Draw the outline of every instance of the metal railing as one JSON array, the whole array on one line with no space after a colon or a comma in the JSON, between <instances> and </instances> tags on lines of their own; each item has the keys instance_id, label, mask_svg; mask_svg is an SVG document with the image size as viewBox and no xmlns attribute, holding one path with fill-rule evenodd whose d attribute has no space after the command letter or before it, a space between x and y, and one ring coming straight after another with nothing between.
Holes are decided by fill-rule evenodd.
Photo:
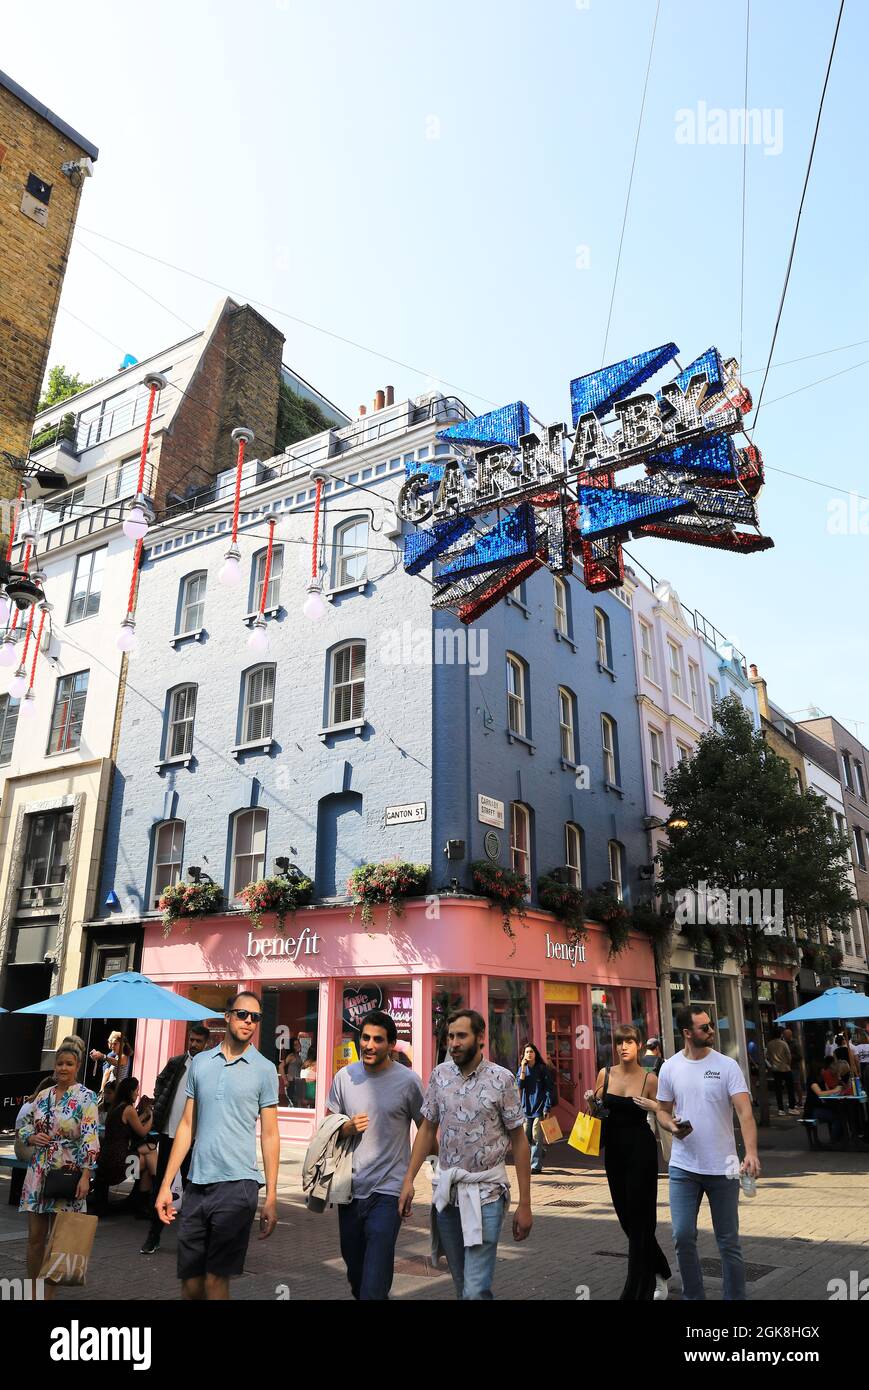
<instances>
[{"instance_id":1,"label":"metal railing","mask_svg":"<svg viewBox=\"0 0 869 1390\"><path fill-rule=\"evenodd\" d=\"M18 898L18 910L38 910L58 906L62 901L65 882L31 885L19 889Z\"/></svg>"},{"instance_id":2,"label":"metal railing","mask_svg":"<svg viewBox=\"0 0 869 1390\"><path fill-rule=\"evenodd\" d=\"M747 665L745 656L734 644L698 611L693 611L694 628L704 641L720 655L722 647L730 647L743 672L747 677Z\"/></svg>"},{"instance_id":3,"label":"metal railing","mask_svg":"<svg viewBox=\"0 0 869 1390\"><path fill-rule=\"evenodd\" d=\"M37 549L40 556L65 544L87 537L121 521L128 501L135 494L139 463L135 458L107 474L31 501L25 501L21 508L16 529L20 536L31 529L37 536ZM148 495L154 483L154 466L146 463L144 493ZM24 544L22 540L13 549L13 563L23 562Z\"/></svg>"}]
</instances>

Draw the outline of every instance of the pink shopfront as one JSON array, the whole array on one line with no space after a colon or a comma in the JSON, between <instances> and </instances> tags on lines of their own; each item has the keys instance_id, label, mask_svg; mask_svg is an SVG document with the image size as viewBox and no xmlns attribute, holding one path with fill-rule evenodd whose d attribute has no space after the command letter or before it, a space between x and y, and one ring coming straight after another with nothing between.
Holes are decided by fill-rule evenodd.
<instances>
[{"instance_id":1,"label":"pink shopfront","mask_svg":"<svg viewBox=\"0 0 869 1390\"><path fill-rule=\"evenodd\" d=\"M442 897L436 905L413 899L388 931L380 913L372 929L350 922L346 906L302 909L279 931L273 921L254 931L245 915L226 914L200 919L164 940L159 921L146 924L141 970L150 978L215 1010L210 1024L216 1041L223 1033L225 1000L244 987L262 999L263 1018L255 1044L281 1068L279 1121L284 1139L306 1142L323 1116L334 1071L358 1057L359 1021L370 1008L386 1008L398 1024L397 1060L412 1066L425 1079L444 1055L445 1019L455 1007L476 1008L487 1021L486 1053L492 1060L515 1070L525 1041L534 1041L555 1072L561 1125L571 1122L598 1068L613 1060L613 1031L618 1023L635 1022L647 1036L659 1031L653 950L647 938L632 935L629 948L610 960L607 931L590 921L586 941L571 944L563 926L546 913L529 911L523 923L514 917L515 951L498 913L484 901ZM185 1029L182 1024L149 1020L138 1025L135 1066L148 1093L166 1060L184 1049Z\"/></svg>"}]
</instances>

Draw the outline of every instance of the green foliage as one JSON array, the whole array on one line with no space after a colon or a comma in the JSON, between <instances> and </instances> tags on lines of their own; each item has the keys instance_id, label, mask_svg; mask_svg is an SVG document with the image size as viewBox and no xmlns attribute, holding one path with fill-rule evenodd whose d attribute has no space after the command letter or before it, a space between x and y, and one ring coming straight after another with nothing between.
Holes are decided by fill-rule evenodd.
<instances>
[{"instance_id":1,"label":"green foliage","mask_svg":"<svg viewBox=\"0 0 869 1390\"><path fill-rule=\"evenodd\" d=\"M569 942L574 944L587 938L588 933L584 918L584 902L582 892L573 886L563 884L552 875L539 875L537 883L537 896L540 906L555 915L565 925Z\"/></svg>"},{"instance_id":2,"label":"green foliage","mask_svg":"<svg viewBox=\"0 0 869 1390\"><path fill-rule=\"evenodd\" d=\"M330 427L332 422L327 419L316 404L298 395L282 379L280 386L275 449L279 453L294 443L312 436Z\"/></svg>"},{"instance_id":3,"label":"green foliage","mask_svg":"<svg viewBox=\"0 0 869 1390\"><path fill-rule=\"evenodd\" d=\"M290 878L278 874L253 882L242 889L240 896L247 908L249 919L256 930L262 926L262 916L267 913L275 913L279 930L284 930L286 916L295 914L296 908L310 904L314 890L313 881L305 876Z\"/></svg>"},{"instance_id":4,"label":"green foliage","mask_svg":"<svg viewBox=\"0 0 869 1390\"><path fill-rule=\"evenodd\" d=\"M77 374L67 372L65 365L59 364L50 368L37 409L42 411L88 388L97 383L81 381Z\"/></svg>"},{"instance_id":5,"label":"green foliage","mask_svg":"<svg viewBox=\"0 0 869 1390\"><path fill-rule=\"evenodd\" d=\"M587 897L585 905L587 916L602 923L606 927L610 940L609 958L619 955L628 945L631 927L631 914L625 904L607 891L599 891Z\"/></svg>"},{"instance_id":6,"label":"green foliage","mask_svg":"<svg viewBox=\"0 0 869 1390\"><path fill-rule=\"evenodd\" d=\"M512 916L514 912L523 922L529 886L524 875L511 869L502 868L486 860L471 861L469 866L475 890L489 899L490 903L501 910L503 930L513 944L511 955L515 954L516 937L512 925Z\"/></svg>"},{"instance_id":7,"label":"green foliage","mask_svg":"<svg viewBox=\"0 0 869 1390\"><path fill-rule=\"evenodd\" d=\"M63 415L58 424L42 430L33 436L30 446L30 454L35 453L40 449L60 441L74 442L76 434L75 417L71 412Z\"/></svg>"},{"instance_id":8,"label":"green foliage","mask_svg":"<svg viewBox=\"0 0 869 1390\"><path fill-rule=\"evenodd\" d=\"M195 918L216 912L221 908L223 901L223 894L219 885L208 881L198 883L178 882L167 887L163 892L158 905L163 914L163 935L168 937L175 922L180 918ZM186 921L185 930L190 931L191 921Z\"/></svg>"},{"instance_id":9,"label":"green foliage","mask_svg":"<svg viewBox=\"0 0 869 1390\"><path fill-rule=\"evenodd\" d=\"M395 859L385 862L364 864L353 870L347 881L347 889L353 903L351 921L355 919L357 908L361 908L361 920L366 926L374 922L374 908L379 905L387 906L387 931L391 928L393 914L400 916L403 911L402 899L422 893L430 872L430 866Z\"/></svg>"}]
</instances>

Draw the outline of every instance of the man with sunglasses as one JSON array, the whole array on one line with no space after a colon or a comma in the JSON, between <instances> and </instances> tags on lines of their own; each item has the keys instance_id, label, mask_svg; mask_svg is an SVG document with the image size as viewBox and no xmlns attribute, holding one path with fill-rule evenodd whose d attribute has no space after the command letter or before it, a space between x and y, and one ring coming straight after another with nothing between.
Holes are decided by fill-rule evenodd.
<instances>
[{"instance_id":1,"label":"man with sunglasses","mask_svg":"<svg viewBox=\"0 0 869 1390\"><path fill-rule=\"evenodd\" d=\"M674 1240L683 1289L683 1300L704 1301L705 1291L697 1249L697 1217L704 1194L708 1199L722 1266L724 1300L746 1299L744 1265L738 1232L739 1176L744 1173L756 1177L760 1172L757 1148L757 1134L749 1088L737 1062L713 1049L714 1025L702 1005L679 1009L675 1019L685 1048L663 1063L658 1079L657 1122L674 1136L669 1171L671 1214ZM736 1152L732 1110L736 1110L746 1154L741 1166Z\"/></svg>"},{"instance_id":2,"label":"man with sunglasses","mask_svg":"<svg viewBox=\"0 0 869 1390\"><path fill-rule=\"evenodd\" d=\"M178 1276L182 1282L182 1298L193 1300L229 1299L229 1279L242 1273L260 1188L265 1181L266 1195L260 1221L260 1239L270 1236L277 1222L277 1184L280 1144L277 1122L278 1070L251 1043L262 1016L259 998L245 991L230 1000L225 1014L227 1029L222 1045L192 1058L187 1074L187 1098L156 1205L158 1216L167 1225L175 1219L171 1185L196 1136L188 1182L185 1188L178 1235ZM265 1179L256 1165L256 1123L260 1120Z\"/></svg>"}]
</instances>

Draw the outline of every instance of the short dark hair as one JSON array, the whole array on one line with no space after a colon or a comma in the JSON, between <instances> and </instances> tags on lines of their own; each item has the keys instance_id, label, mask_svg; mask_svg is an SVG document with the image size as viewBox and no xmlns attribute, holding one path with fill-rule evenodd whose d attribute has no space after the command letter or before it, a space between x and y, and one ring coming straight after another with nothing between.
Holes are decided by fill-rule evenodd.
<instances>
[{"instance_id":1,"label":"short dark hair","mask_svg":"<svg viewBox=\"0 0 869 1390\"><path fill-rule=\"evenodd\" d=\"M113 1110L124 1108L128 1105L133 1103L133 1098L140 1085L138 1078L129 1076L117 1084L114 1097Z\"/></svg>"},{"instance_id":2,"label":"short dark hair","mask_svg":"<svg viewBox=\"0 0 869 1390\"><path fill-rule=\"evenodd\" d=\"M211 1033L207 1025L203 1022L195 1022L190 1029L190 1034L204 1037L210 1039Z\"/></svg>"},{"instance_id":3,"label":"short dark hair","mask_svg":"<svg viewBox=\"0 0 869 1390\"><path fill-rule=\"evenodd\" d=\"M261 1009L262 1007L260 999L253 992L244 990L238 993L231 999L227 1003L225 1007L225 1013L234 1009L240 999L248 998L254 1000Z\"/></svg>"},{"instance_id":4,"label":"short dark hair","mask_svg":"<svg viewBox=\"0 0 869 1390\"><path fill-rule=\"evenodd\" d=\"M839 1061L850 1062L850 1055L847 1047L841 1046L843 1047L837 1047L834 1052L834 1058Z\"/></svg>"},{"instance_id":5,"label":"short dark hair","mask_svg":"<svg viewBox=\"0 0 869 1390\"><path fill-rule=\"evenodd\" d=\"M702 1005L698 1004L690 1004L679 1009L676 1014L675 1019L677 1028L680 1034L685 1030L693 1031L693 1017L701 1014L708 1013L708 1009Z\"/></svg>"},{"instance_id":6,"label":"short dark hair","mask_svg":"<svg viewBox=\"0 0 869 1390\"><path fill-rule=\"evenodd\" d=\"M450 1013L446 1020L447 1028L461 1018L465 1017L469 1019L472 1031L477 1039L485 1035L486 1027L485 1021L478 1011L468 1008L457 1008Z\"/></svg>"},{"instance_id":7,"label":"short dark hair","mask_svg":"<svg viewBox=\"0 0 869 1390\"><path fill-rule=\"evenodd\" d=\"M393 1044L397 1041L398 1035L397 1026L392 1016L382 1010L375 1009L368 1012L362 1019L359 1026L360 1039L362 1032L366 1025L381 1028L385 1031L388 1043Z\"/></svg>"},{"instance_id":8,"label":"short dark hair","mask_svg":"<svg viewBox=\"0 0 869 1390\"><path fill-rule=\"evenodd\" d=\"M642 1034L640 1029L634 1024L621 1024L616 1027L613 1035L614 1043L617 1044L623 1041L634 1041L639 1049L642 1045Z\"/></svg>"}]
</instances>

